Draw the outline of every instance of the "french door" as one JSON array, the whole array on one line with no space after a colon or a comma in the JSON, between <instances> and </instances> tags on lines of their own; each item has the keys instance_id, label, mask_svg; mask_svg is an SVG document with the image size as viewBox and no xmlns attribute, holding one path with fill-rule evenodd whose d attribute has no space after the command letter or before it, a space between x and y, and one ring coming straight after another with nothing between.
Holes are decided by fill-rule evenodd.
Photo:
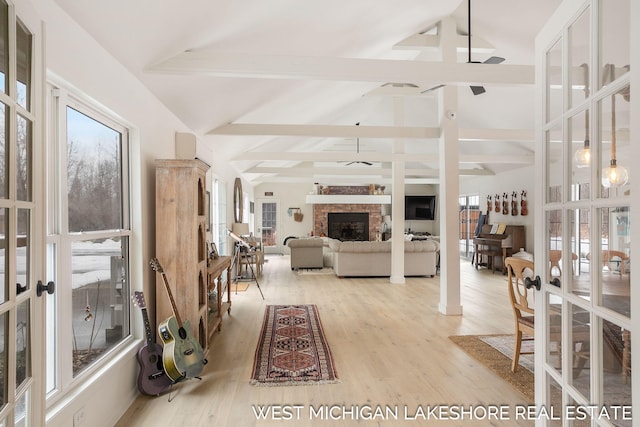
<instances>
[{"instance_id":1,"label":"french door","mask_svg":"<svg viewBox=\"0 0 640 427\"><path fill-rule=\"evenodd\" d=\"M262 246L264 253L282 253L282 238L279 234L279 201L272 199L258 199L256 202L257 206L256 219L256 228L257 234L262 240Z\"/></svg>"},{"instance_id":2,"label":"french door","mask_svg":"<svg viewBox=\"0 0 640 427\"><path fill-rule=\"evenodd\" d=\"M44 426L44 300L53 286L44 288L44 196L43 192L44 148L42 134L43 87L42 83L44 66L42 59L40 24L35 13L26 4L14 4L5 0L0 0L0 260L0 426Z\"/></svg>"},{"instance_id":3,"label":"french door","mask_svg":"<svg viewBox=\"0 0 640 427\"><path fill-rule=\"evenodd\" d=\"M631 174L632 159L638 154L637 133L638 109L632 110L630 91L632 76L632 46L639 34L630 26L639 10L631 8L631 0L565 0L536 39L536 78L539 103L537 119L536 182L542 184L537 190L535 267L541 292L536 295L536 363L535 368L536 382L537 426L555 425L625 426L640 425L631 419L632 389L640 385L632 379L632 338L637 322L632 322L631 309L640 300L631 293L632 275L637 274L637 264L631 259L632 211L638 211L638 204L632 200L632 180L639 177Z\"/></svg>"}]
</instances>

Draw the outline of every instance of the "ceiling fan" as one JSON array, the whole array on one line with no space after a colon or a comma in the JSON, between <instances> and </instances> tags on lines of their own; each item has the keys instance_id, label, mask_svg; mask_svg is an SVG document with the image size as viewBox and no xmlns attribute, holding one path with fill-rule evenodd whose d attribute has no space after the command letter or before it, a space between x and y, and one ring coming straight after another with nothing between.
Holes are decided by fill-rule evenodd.
<instances>
[{"instance_id":1,"label":"ceiling fan","mask_svg":"<svg viewBox=\"0 0 640 427\"><path fill-rule=\"evenodd\" d=\"M372 166L374 164L373 163L365 161L351 161L346 164L346 166L349 166L353 164L363 164L368 166ZM359 153L360 146L359 141L359 137L357 137L356 142L356 153L360 154ZM360 124L360 122L358 122L354 125L359 126Z\"/></svg>"},{"instance_id":2,"label":"ceiling fan","mask_svg":"<svg viewBox=\"0 0 640 427\"><path fill-rule=\"evenodd\" d=\"M471 54L471 0L468 0L468 58L467 63L481 63L478 61L472 61ZM501 57L495 56L490 57L482 63L489 64L497 64L502 63L506 59ZM471 85L470 88L474 95L479 95L487 92L483 86L475 86ZM430 92L438 89L444 86L444 83L427 89L421 92L422 94Z\"/></svg>"}]
</instances>

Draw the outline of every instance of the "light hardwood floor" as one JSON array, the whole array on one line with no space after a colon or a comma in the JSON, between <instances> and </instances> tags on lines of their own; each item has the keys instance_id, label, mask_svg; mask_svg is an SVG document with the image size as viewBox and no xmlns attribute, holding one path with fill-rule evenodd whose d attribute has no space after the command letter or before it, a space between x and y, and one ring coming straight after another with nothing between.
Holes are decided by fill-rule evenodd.
<instances>
[{"instance_id":1,"label":"light hardwood floor","mask_svg":"<svg viewBox=\"0 0 640 427\"><path fill-rule=\"evenodd\" d=\"M116 426L237 426L289 425L294 426L329 425L416 426L426 425L461 426L533 426L533 421L515 420L515 406L529 404L520 393L465 353L447 338L451 335L513 333L513 316L508 300L505 276L485 270L475 271L467 260L461 260L461 271L463 316L445 316L438 313L439 278L408 278L405 285L390 285L388 278L340 279L333 275L299 275L289 269L289 256L270 256L259 281L266 299L262 301L254 282L245 293L232 294L233 305L230 317L224 316L222 331L215 336L201 381L189 380L174 387L172 402L167 396L153 397L139 396ZM277 387L258 387L249 384L255 350L266 304L317 304L341 383L326 385ZM405 405L410 419L414 417L420 406L479 405L508 405L509 420L426 421L405 419ZM292 420L257 419L253 409L258 405L301 405L299 420L297 410L291 408ZM391 415L370 420L352 420L347 410L354 406L361 408L366 406L398 409L398 421ZM310 408L336 406L346 409L332 412L340 419L329 420L310 419Z\"/></svg>"}]
</instances>

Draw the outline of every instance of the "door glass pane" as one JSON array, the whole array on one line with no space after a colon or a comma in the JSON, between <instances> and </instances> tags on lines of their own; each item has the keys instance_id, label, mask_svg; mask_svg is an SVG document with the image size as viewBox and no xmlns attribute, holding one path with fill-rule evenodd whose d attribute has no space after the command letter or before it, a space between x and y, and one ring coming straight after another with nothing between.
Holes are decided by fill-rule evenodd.
<instances>
[{"instance_id":1,"label":"door glass pane","mask_svg":"<svg viewBox=\"0 0 640 427\"><path fill-rule=\"evenodd\" d=\"M562 127L558 125L546 132L545 138L546 140L546 164L551 166L546 169L548 186L546 194L548 204L562 201L562 184L563 180L562 153Z\"/></svg>"},{"instance_id":2,"label":"door glass pane","mask_svg":"<svg viewBox=\"0 0 640 427\"><path fill-rule=\"evenodd\" d=\"M57 298L58 292L47 296L46 300L46 331L45 335L46 341L46 393L48 394L55 390L58 385L57 371L56 369L58 358L57 347L58 337L56 324L57 314ZM57 252L57 248L55 244L49 244L47 247L47 273L46 275L47 281L53 281L57 284L56 276L56 272L55 268L57 264L56 256Z\"/></svg>"},{"instance_id":3,"label":"door glass pane","mask_svg":"<svg viewBox=\"0 0 640 427\"><path fill-rule=\"evenodd\" d=\"M609 407L616 405L631 408L632 402L631 373L631 332L609 321L602 319L602 370L600 373L603 385L604 406ZM632 424L630 419L625 420L623 416L616 420L612 420L614 426L631 426ZM609 412L613 413L613 409Z\"/></svg>"},{"instance_id":4,"label":"door glass pane","mask_svg":"<svg viewBox=\"0 0 640 427\"><path fill-rule=\"evenodd\" d=\"M590 323L589 312L584 310L577 305L569 304L571 315L571 321L572 325L569 336L570 341L569 356L572 363L572 369L570 382L582 395L588 402L590 399L590 350L591 346L590 339Z\"/></svg>"},{"instance_id":5,"label":"door glass pane","mask_svg":"<svg viewBox=\"0 0 640 427\"><path fill-rule=\"evenodd\" d=\"M0 303L3 303L7 301L7 296L8 286L6 274L8 270L8 256L6 248L6 236L8 236L8 209L0 209L0 231L3 244L0 247Z\"/></svg>"},{"instance_id":6,"label":"door glass pane","mask_svg":"<svg viewBox=\"0 0 640 427\"><path fill-rule=\"evenodd\" d=\"M8 25L0 25L0 91L7 94L7 81L8 83L7 75L9 63L9 48ZM5 23L9 22L8 15L8 6L5 0L0 0L0 22Z\"/></svg>"},{"instance_id":7,"label":"door glass pane","mask_svg":"<svg viewBox=\"0 0 640 427\"><path fill-rule=\"evenodd\" d=\"M591 170L590 166L591 162L591 150L589 136L589 109L570 118L569 123L571 135L570 138L572 142L570 146L571 153L570 160L572 161L571 168L571 194L570 200L582 200L590 198L590 188Z\"/></svg>"},{"instance_id":8,"label":"door glass pane","mask_svg":"<svg viewBox=\"0 0 640 427\"><path fill-rule=\"evenodd\" d=\"M575 106L584 101L589 95L589 69L588 65L590 62L590 18L591 20L590 8L587 8L569 28L571 72L569 77L571 88L571 106Z\"/></svg>"},{"instance_id":9,"label":"door glass pane","mask_svg":"<svg viewBox=\"0 0 640 427\"><path fill-rule=\"evenodd\" d=\"M23 427L30 426L28 406L30 401L30 390L28 390L20 396L16 401L15 414L15 427Z\"/></svg>"},{"instance_id":10,"label":"door glass pane","mask_svg":"<svg viewBox=\"0 0 640 427\"><path fill-rule=\"evenodd\" d=\"M17 211L18 221L16 257L16 286L18 294L28 290L30 285L29 281L30 249L30 211L26 209L18 209Z\"/></svg>"},{"instance_id":11,"label":"door glass pane","mask_svg":"<svg viewBox=\"0 0 640 427\"><path fill-rule=\"evenodd\" d=\"M72 243L72 304L73 368L74 376L115 345L128 333L128 313L123 303L128 302L127 291L123 296L123 285L129 281L125 276L128 269L123 263L123 259L127 259L127 238L122 238L105 239L82 241Z\"/></svg>"},{"instance_id":12,"label":"door glass pane","mask_svg":"<svg viewBox=\"0 0 640 427\"><path fill-rule=\"evenodd\" d=\"M591 228L590 213L589 209L576 209L574 210L569 210L571 241L571 274L564 277L571 277L571 291L576 294L586 299L591 299L591 270L590 265L591 251L590 236Z\"/></svg>"},{"instance_id":13,"label":"door glass pane","mask_svg":"<svg viewBox=\"0 0 640 427\"><path fill-rule=\"evenodd\" d=\"M546 89L548 106L546 120L548 122L557 117L562 113L562 86L562 39L560 38L551 48L546 54L547 78L547 84Z\"/></svg>"},{"instance_id":14,"label":"door glass pane","mask_svg":"<svg viewBox=\"0 0 640 427\"><path fill-rule=\"evenodd\" d=\"M16 173L17 199L24 201L31 201L32 197L31 191L32 179L32 122L19 115L17 117L17 134Z\"/></svg>"},{"instance_id":15,"label":"door glass pane","mask_svg":"<svg viewBox=\"0 0 640 427\"><path fill-rule=\"evenodd\" d=\"M16 38L17 58L17 103L29 111L30 108L31 75L32 53L32 35L21 22L17 20Z\"/></svg>"},{"instance_id":16,"label":"door glass pane","mask_svg":"<svg viewBox=\"0 0 640 427\"><path fill-rule=\"evenodd\" d=\"M600 169L601 181L601 198L613 197L630 196L629 174L630 160L630 105L624 94L629 94L629 85L622 90L606 98L599 102L599 106L601 118L600 149L601 165Z\"/></svg>"},{"instance_id":17,"label":"door glass pane","mask_svg":"<svg viewBox=\"0 0 640 427\"><path fill-rule=\"evenodd\" d=\"M31 336L30 313L30 300L26 300L17 307L16 332L16 387L19 387L27 378L31 376Z\"/></svg>"},{"instance_id":18,"label":"door glass pane","mask_svg":"<svg viewBox=\"0 0 640 427\"><path fill-rule=\"evenodd\" d=\"M561 283L562 267L560 262L562 257L562 210L551 210L546 213L548 228L548 257L547 264L549 267L546 282L551 283L554 278L559 278L560 282L556 281L555 283Z\"/></svg>"},{"instance_id":19,"label":"door glass pane","mask_svg":"<svg viewBox=\"0 0 640 427\"><path fill-rule=\"evenodd\" d=\"M7 146L9 139L10 126L9 122L9 118L7 113L8 109L6 105L0 102L0 198L4 199L8 198L8 157Z\"/></svg>"},{"instance_id":20,"label":"door glass pane","mask_svg":"<svg viewBox=\"0 0 640 427\"><path fill-rule=\"evenodd\" d=\"M546 375L547 389L547 401L545 406L549 415L547 418L548 420L548 426L557 427L563 426L561 416L551 417L550 414L552 412L556 414L562 414L563 410L561 386L548 374Z\"/></svg>"},{"instance_id":21,"label":"door glass pane","mask_svg":"<svg viewBox=\"0 0 640 427\"><path fill-rule=\"evenodd\" d=\"M626 316L630 316L630 214L630 210L626 208L599 208L601 243L599 253L599 264L597 269L600 279L601 299L600 304Z\"/></svg>"},{"instance_id":22,"label":"door glass pane","mask_svg":"<svg viewBox=\"0 0 640 427\"><path fill-rule=\"evenodd\" d=\"M262 203L262 221L261 234L263 246L276 246L277 238L277 203L270 202L272 203Z\"/></svg>"},{"instance_id":23,"label":"door glass pane","mask_svg":"<svg viewBox=\"0 0 640 427\"><path fill-rule=\"evenodd\" d=\"M122 229L122 206L121 157L121 134L105 125L69 107L67 111L67 157L69 224L69 232L75 232Z\"/></svg>"},{"instance_id":24,"label":"door glass pane","mask_svg":"<svg viewBox=\"0 0 640 427\"><path fill-rule=\"evenodd\" d=\"M616 77L620 77L624 73L629 71L630 57L630 11L630 6L631 0L618 0L610 2L604 2L605 7L600 7L601 31L600 39L601 49L601 69L605 68L606 64L614 64L616 68ZM600 79L602 84L606 86L606 79Z\"/></svg>"},{"instance_id":25,"label":"door glass pane","mask_svg":"<svg viewBox=\"0 0 640 427\"><path fill-rule=\"evenodd\" d=\"M548 318L547 327L545 328L546 342L548 343L545 358L545 362L559 371L562 372L561 332L562 320L562 305L559 297L549 293L548 292L546 302L547 306L546 310L548 314Z\"/></svg>"},{"instance_id":26,"label":"door glass pane","mask_svg":"<svg viewBox=\"0 0 640 427\"><path fill-rule=\"evenodd\" d=\"M8 386L7 382L8 376L8 355L7 351L9 347L8 341L9 337L8 329L9 321L8 313L6 312L0 315L0 388L0 408L4 408L7 402L8 390Z\"/></svg>"}]
</instances>

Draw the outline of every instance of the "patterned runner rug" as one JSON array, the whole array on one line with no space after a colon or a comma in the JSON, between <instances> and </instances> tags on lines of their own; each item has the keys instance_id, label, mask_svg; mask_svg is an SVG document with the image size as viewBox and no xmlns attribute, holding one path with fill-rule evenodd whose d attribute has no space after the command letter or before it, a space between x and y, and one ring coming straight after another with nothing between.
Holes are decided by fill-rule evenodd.
<instances>
[{"instance_id":1,"label":"patterned runner rug","mask_svg":"<svg viewBox=\"0 0 640 427\"><path fill-rule=\"evenodd\" d=\"M290 385L301 385L338 382L331 352L327 343L316 305L267 305L255 357L251 383L255 385L267 385L271 386Z\"/></svg>"}]
</instances>

